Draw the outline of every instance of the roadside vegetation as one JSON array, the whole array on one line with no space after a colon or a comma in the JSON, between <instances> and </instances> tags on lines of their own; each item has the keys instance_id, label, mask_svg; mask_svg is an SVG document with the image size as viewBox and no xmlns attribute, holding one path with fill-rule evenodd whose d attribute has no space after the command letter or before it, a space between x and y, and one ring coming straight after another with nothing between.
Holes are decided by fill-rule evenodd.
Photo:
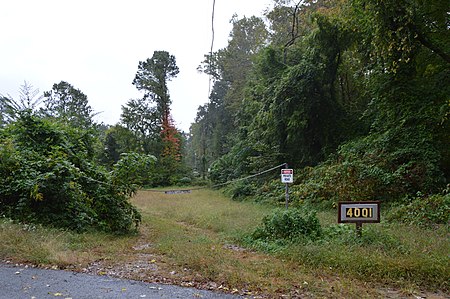
<instances>
[{"instance_id":1,"label":"roadside vegetation","mask_svg":"<svg viewBox=\"0 0 450 299\"><path fill-rule=\"evenodd\" d=\"M269 296L359 298L417 296L448 296L450 276L450 134L450 76L448 1L395 0L329 0L307 1L275 0L262 17L234 17L227 47L207 54L197 69L210 76L212 85L208 102L199 108L189 133L178 130L172 117L168 82L180 73L174 56L165 51L154 51L151 57L139 62L133 84L143 95L124 104L119 122L113 126L96 122L86 94L63 80L41 95L26 81L17 100L0 94L0 258L14 263L29 263L46 267L67 268L85 272L214 289L251 296ZM337 225L336 207L340 201L367 201L380 201L382 209L381 224L364 224L362 236L357 238L353 225ZM294 169L295 180L290 187L289 210L284 209L284 186L268 170L287 163ZM161 188L181 185L226 186L224 192L203 189L184 194L164 194ZM143 186L156 189L139 191Z\"/></svg>"},{"instance_id":2,"label":"roadside vegetation","mask_svg":"<svg viewBox=\"0 0 450 299\"><path fill-rule=\"evenodd\" d=\"M167 194L151 191L139 191L132 201L143 216L139 234L116 236L100 232L75 233L71 231L44 228L40 226L13 223L5 218L1 222L0 236L4 241L0 246L0 258L15 263L29 263L46 267L53 267L151 281L157 281L237 293L248 296L276 297L282 295L314 297L377 298L432 295L442 299L449 290L450 269L448 253L450 249L448 225L436 225L428 227L386 221L385 215L391 211L383 209L382 224L365 224L362 239L356 238L354 224L338 225L336 211L328 208L314 211L309 208L291 208L287 211L265 204L255 204L248 199L244 201L232 200L218 191L203 189L187 194ZM295 228L299 220L303 225Z\"/></svg>"}]
</instances>

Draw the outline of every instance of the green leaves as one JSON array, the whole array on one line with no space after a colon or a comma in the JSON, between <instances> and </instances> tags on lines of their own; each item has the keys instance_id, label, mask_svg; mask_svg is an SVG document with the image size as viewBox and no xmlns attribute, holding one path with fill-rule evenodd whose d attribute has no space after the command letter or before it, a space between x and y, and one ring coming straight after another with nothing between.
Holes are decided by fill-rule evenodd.
<instances>
[{"instance_id":1,"label":"green leaves","mask_svg":"<svg viewBox=\"0 0 450 299\"><path fill-rule=\"evenodd\" d=\"M154 156L135 153L125 153L121 155L120 160L113 166L112 177L111 176L112 183L117 189L118 192L124 194L129 197L135 194L139 186L143 185L144 182L150 172L154 171L154 167L156 160Z\"/></svg>"},{"instance_id":2,"label":"green leaves","mask_svg":"<svg viewBox=\"0 0 450 299\"><path fill-rule=\"evenodd\" d=\"M254 240L281 241L297 241L305 238L314 240L322 234L321 226L319 220L314 212L292 208L290 209L277 209L271 214L264 217L262 221L262 225L253 232L252 237Z\"/></svg>"},{"instance_id":3,"label":"green leaves","mask_svg":"<svg viewBox=\"0 0 450 299\"><path fill-rule=\"evenodd\" d=\"M54 117L63 122L68 122L74 126L85 129L87 129L93 125L93 119L94 114L92 109L88 103L87 97L84 93L77 89L67 82L63 81L53 85L52 90L44 93L45 99L44 101L45 105L44 113L49 116Z\"/></svg>"},{"instance_id":4,"label":"green leaves","mask_svg":"<svg viewBox=\"0 0 450 299\"><path fill-rule=\"evenodd\" d=\"M29 113L22 113L17 121L11 124L0 132L3 138L0 144L0 214L19 221L36 223L82 231L93 228L119 233L125 233L133 230L140 220L140 214L128 201L128 197L134 192L141 181L137 170L150 171L149 166L155 158L132 155L126 157L116 165L115 171L111 174L93 160L91 153L93 145L88 131L56 123Z\"/></svg>"},{"instance_id":5,"label":"green leaves","mask_svg":"<svg viewBox=\"0 0 450 299\"><path fill-rule=\"evenodd\" d=\"M438 224L448 225L450 222L450 194L447 189L447 193L441 194L437 194L430 196L424 196L419 193L414 197L407 197L402 201L393 207L393 208L387 216L389 221L398 221L409 224L413 224L423 226L428 226Z\"/></svg>"}]
</instances>

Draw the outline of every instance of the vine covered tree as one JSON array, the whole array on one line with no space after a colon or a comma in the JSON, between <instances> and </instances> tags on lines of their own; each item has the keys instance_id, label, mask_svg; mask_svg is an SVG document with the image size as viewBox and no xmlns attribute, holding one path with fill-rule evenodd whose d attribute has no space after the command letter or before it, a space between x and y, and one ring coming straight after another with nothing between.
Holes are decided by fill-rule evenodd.
<instances>
[{"instance_id":1,"label":"vine covered tree","mask_svg":"<svg viewBox=\"0 0 450 299\"><path fill-rule=\"evenodd\" d=\"M133 123L142 125L137 126L141 135L148 135L151 139L151 144L147 144L146 151L160 157L158 164L163 169L164 177L159 179L160 183L167 184L171 173L180 166L181 156L181 140L180 135L173 122L170 109L171 101L168 86L168 82L175 77L179 72L175 57L166 51L155 51L152 57L144 61L139 61L138 70L132 83L137 89L144 92L143 99L133 102L129 102L128 107L123 107L122 121L128 126ZM132 103L135 110L144 110L148 112L145 117L129 110L132 108ZM140 119L137 121L132 121L136 118ZM155 103L155 107L149 106Z\"/></svg>"},{"instance_id":2,"label":"vine covered tree","mask_svg":"<svg viewBox=\"0 0 450 299\"><path fill-rule=\"evenodd\" d=\"M176 64L176 60L174 56L165 51L155 51L152 57L144 61L139 61L138 70L133 81L133 85L135 85L137 89L144 92L144 98L156 103L157 110L159 114L162 123L167 122L170 114L170 106L171 102L167 83L179 73L179 69Z\"/></svg>"},{"instance_id":3,"label":"vine covered tree","mask_svg":"<svg viewBox=\"0 0 450 299\"><path fill-rule=\"evenodd\" d=\"M432 194L448 184L450 176L449 101L449 33L448 1L390 0L329 0L307 1L274 0L273 9L265 12L266 19L260 23L269 27L266 38L258 38L257 22L255 18L232 19L233 26L228 46L209 55L200 69L213 76L214 84L209 102L199 108L196 121L191 127L192 158L196 169L213 179L224 181L258 171L265 166L287 162L295 168L315 169L306 188L313 188L308 194L321 194L331 188L317 191L318 186L339 185L344 186L332 195L318 197L344 199L362 196L390 200L417 193Z\"/></svg>"}]
</instances>

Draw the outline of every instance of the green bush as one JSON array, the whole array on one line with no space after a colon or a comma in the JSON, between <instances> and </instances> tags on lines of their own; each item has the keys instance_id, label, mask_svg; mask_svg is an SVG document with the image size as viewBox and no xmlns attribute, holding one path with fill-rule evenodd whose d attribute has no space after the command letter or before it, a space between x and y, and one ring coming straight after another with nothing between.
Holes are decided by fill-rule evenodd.
<instances>
[{"instance_id":1,"label":"green bush","mask_svg":"<svg viewBox=\"0 0 450 299\"><path fill-rule=\"evenodd\" d=\"M297 172L296 185L292 186L293 200L313 202L330 201L334 203L338 201L373 200L381 200L387 202L392 202L407 195L412 195L418 192L431 193L438 191L445 180L438 166L440 158L439 153L431 144L430 137L423 132L409 128L397 128L385 133L373 134L347 143L341 146L335 156L325 162L314 167L307 167Z\"/></svg>"},{"instance_id":2,"label":"green bush","mask_svg":"<svg viewBox=\"0 0 450 299\"><path fill-rule=\"evenodd\" d=\"M120 159L117 163L113 165L112 178L112 182L117 191L122 194L129 197L135 194L139 186L144 185L145 181L148 176L148 174L153 172L154 166L156 159L154 156L135 153L124 153L120 155Z\"/></svg>"},{"instance_id":3,"label":"green bush","mask_svg":"<svg viewBox=\"0 0 450 299\"><path fill-rule=\"evenodd\" d=\"M127 198L135 192L140 180L133 171L137 169L144 169L143 166L151 164L154 158L135 154L125 156L115 165L112 173L97 164L93 158L93 133L88 130L66 126L34 115L30 112L23 112L18 120L0 131L1 138L0 145L0 214L15 220L27 223L35 223L81 231L93 228L99 228L110 232L123 233L133 230L140 221L140 214Z\"/></svg>"},{"instance_id":4,"label":"green bush","mask_svg":"<svg viewBox=\"0 0 450 299\"><path fill-rule=\"evenodd\" d=\"M177 184L183 186L189 185L192 184L192 179L189 177L183 177L179 179L178 178Z\"/></svg>"},{"instance_id":5,"label":"green bush","mask_svg":"<svg viewBox=\"0 0 450 299\"><path fill-rule=\"evenodd\" d=\"M263 203L261 202L272 204L280 204L285 202L285 188L284 184L280 183L279 178L274 180L268 181L263 184L256 190L255 201ZM290 192L290 197L292 197L294 193ZM295 198L291 198L291 202L292 200Z\"/></svg>"},{"instance_id":6,"label":"green bush","mask_svg":"<svg viewBox=\"0 0 450 299\"><path fill-rule=\"evenodd\" d=\"M322 230L318 219L314 211L306 211L295 208L289 209L277 209L271 214L263 218L262 225L255 230L252 234L252 239L257 240L263 240L274 241L279 240L294 241L304 238L313 240L321 236Z\"/></svg>"},{"instance_id":7,"label":"green bush","mask_svg":"<svg viewBox=\"0 0 450 299\"><path fill-rule=\"evenodd\" d=\"M450 193L445 194L439 194L426 197L422 196L412 197L406 197L404 201L395 205L387 216L388 221L399 221L404 223L413 224L424 226L427 226L435 224L450 224Z\"/></svg>"},{"instance_id":8,"label":"green bush","mask_svg":"<svg viewBox=\"0 0 450 299\"><path fill-rule=\"evenodd\" d=\"M252 146L245 141L241 141L234 145L228 153L222 156L211 164L209 174L209 178L214 184L218 184L223 183L239 178L246 176L254 170L252 166L251 157L255 150Z\"/></svg>"},{"instance_id":9,"label":"green bush","mask_svg":"<svg viewBox=\"0 0 450 299\"><path fill-rule=\"evenodd\" d=\"M227 188L226 193L230 195L231 195L232 199L236 200L237 199L241 199L250 196L255 195L256 191L256 187L251 183L245 180L243 181L239 181L232 184Z\"/></svg>"}]
</instances>

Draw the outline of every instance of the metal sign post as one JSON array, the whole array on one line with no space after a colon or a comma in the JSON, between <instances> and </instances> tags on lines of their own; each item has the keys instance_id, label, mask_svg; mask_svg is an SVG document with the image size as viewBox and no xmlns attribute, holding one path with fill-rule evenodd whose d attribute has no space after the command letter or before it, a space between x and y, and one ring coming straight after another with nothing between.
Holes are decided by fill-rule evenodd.
<instances>
[{"instance_id":1,"label":"metal sign post","mask_svg":"<svg viewBox=\"0 0 450 299\"><path fill-rule=\"evenodd\" d=\"M289 203L289 188L288 184L291 183L293 183L293 169L281 169L281 182L284 183L285 183L285 199L286 197L285 205L286 209L288 209ZM286 163L285 165L287 167L288 167Z\"/></svg>"}]
</instances>

